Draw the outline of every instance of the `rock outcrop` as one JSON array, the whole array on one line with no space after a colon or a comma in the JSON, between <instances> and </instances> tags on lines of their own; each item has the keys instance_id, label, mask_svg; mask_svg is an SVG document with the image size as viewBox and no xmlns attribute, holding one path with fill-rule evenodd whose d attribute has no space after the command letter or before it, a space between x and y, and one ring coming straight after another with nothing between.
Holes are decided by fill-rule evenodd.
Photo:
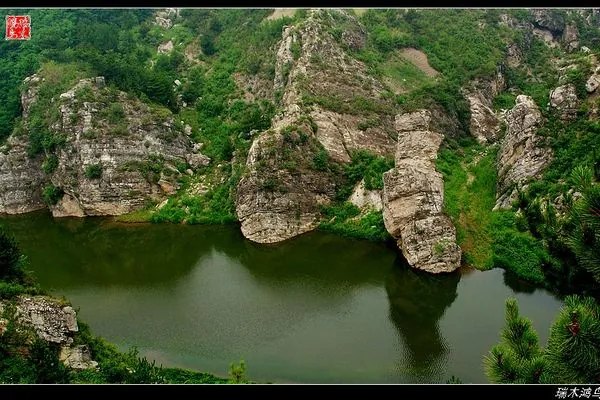
<instances>
[{"instance_id":1,"label":"rock outcrop","mask_svg":"<svg viewBox=\"0 0 600 400\"><path fill-rule=\"evenodd\" d=\"M28 155L29 141L27 133L22 130L18 130L9 137L4 145L0 146L0 213L16 214L29 212L45 208L42 198L41 186L44 179L44 174L40 167L42 160L40 155L32 157ZM35 102L39 86L42 82L42 78L37 75L32 75L24 80L25 89L21 92L21 98L24 120L28 117L31 105Z\"/></svg>"},{"instance_id":2,"label":"rock outcrop","mask_svg":"<svg viewBox=\"0 0 600 400\"><path fill-rule=\"evenodd\" d=\"M23 94L23 133L11 135L3 148L4 154L0 154L0 213L21 213L43 208L42 191L48 187L54 187L59 194L58 202L50 206L53 216L119 215L143 208L149 200L159 202L179 188L177 178L182 175L178 168L188 165L195 168L209 164L210 159L194 150L189 138L174 122L168 111L151 109L145 104L125 93L107 88L102 77L80 80L71 90L53 98L50 106L58 111L56 122L47 128L62 141L51 154L28 157L29 137L26 131L29 125L29 112L36 99L34 86L40 83L39 79L28 79Z\"/></svg>"},{"instance_id":3,"label":"rock outcrop","mask_svg":"<svg viewBox=\"0 0 600 400\"><path fill-rule=\"evenodd\" d=\"M562 37L562 41L567 51L576 51L579 47L579 32L577 28L574 24L567 24L563 33Z\"/></svg>"},{"instance_id":4,"label":"rock outcrop","mask_svg":"<svg viewBox=\"0 0 600 400\"><path fill-rule=\"evenodd\" d=\"M272 243L282 241L314 229L318 223L319 207L328 203L335 193L335 185L332 175L315 169L311 164L319 148L319 143L310 134L310 127L300 126L297 131L285 135L272 131L261 134L253 143L248 155L247 164L249 171L241 180L238 185L236 201L236 212L241 224L241 231L246 238L259 243Z\"/></svg>"},{"instance_id":5,"label":"rock outcrop","mask_svg":"<svg viewBox=\"0 0 600 400\"><path fill-rule=\"evenodd\" d=\"M575 86L571 83L566 85L560 86L550 92L550 107L557 110L562 120L567 121L574 119L576 117L579 106L579 102Z\"/></svg>"},{"instance_id":6,"label":"rock outcrop","mask_svg":"<svg viewBox=\"0 0 600 400\"><path fill-rule=\"evenodd\" d=\"M168 54L172 52L174 48L173 42L170 40L160 44L157 48L157 53L160 54Z\"/></svg>"},{"instance_id":7,"label":"rock outcrop","mask_svg":"<svg viewBox=\"0 0 600 400\"><path fill-rule=\"evenodd\" d=\"M324 164L319 166L312 161L318 156L322 164L332 161L340 163L350 162L352 151L367 150L378 155L392 155L395 148L392 103L383 96L384 86L368 75L366 66L348 55L326 29L332 18L343 18L349 30L357 30L342 36L360 46L360 38L364 30L353 17L342 11L310 10L307 19L294 26L285 27L276 54L276 71L273 88L282 92L283 111L273 118L271 130L260 133L251 146L247 160L247 172L237 186L236 213L241 223L242 232L247 239L262 243L278 242L314 229L317 225L321 205L328 204L335 194L334 176Z\"/></svg>"},{"instance_id":8,"label":"rock outcrop","mask_svg":"<svg viewBox=\"0 0 600 400\"><path fill-rule=\"evenodd\" d=\"M492 79L479 79L469 84L463 92L469 104L471 113L470 122L470 131L480 144L494 143L501 129L501 125L499 120L492 108L494 98L505 88L505 81L503 75L499 73Z\"/></svg>"},{"instance_id":9,"label":"rock outcrop","mask_svg":"<svg viewBox=\"0 0 600 400\"><path fill-rule=\"evenodd\" d=\"M401 115L396 118L396 127L399 133L395 162L395 168L384 174L383 205L383 215L386 229L397 241L398 245L407 261L412 267L432 273L451 272L460 267L461 251L456 242L456 230L449 217L443 214L444 185L442 175L435 170L435 161L443 136L439 133L433 130L431 113L426 109L417 112Z\"/></svg>"},{"instance_id":10,"label":"rock outcrop","mask_svg":"<svg viewBox=\"0 0 600 400\"><path fill-rule=\"evenodd\" d=\"M361 209L369 209L377 211L381 211L383 207L382 204L382 195L381 190L370 190L366 189L364 179L356 185L348 201L356 206Z\"/></svg>"},{"instance_id":11,"label":"rock outcrop","mask_svg":"<svg viewBox=\"0 0 600 400\"><path fill-rule=\"evenodd\" d=\"M25 346L32 342L36 336L44 341L58 345L61 349L59 358L65 365L75 369L82 369L93 368L97 366L97 362L92 360L91 353L88 347L84 345L72 346L78 327L76 313L70 305L66 305L60 301L46 296L27 296L23 295L16 298L14 303L0 300L0 325L6 325L9 320L13 320L21 332L28 332L27 340L21 345ZM4 333L5 329L0 329L0 337Z\"/></svg>"},{"instance_id":12,"label":"rock outcrop","mask_svg":"<svg viewBox=\"0 0 600 400\"><path fill-rule=\"evenodd\" d=\"M91 351L87 345L79 345L71 348L63 347L59 355L59 359L67 366L74 369L79 370L94 368L99 364L92 359Z\"/></svg>"},{"instance_id":13,"label":"rock outcrop","mask_svg":"<svg viewBox=\"0 0 600 400\"><path fill-rule=\"evenodd\" d=\"M588 93L592 93L596 91L596 90L600 84L600 66L595 68L592 74L588 79L586 83L586 90Z\"/></svg>"},{"instance_id":14,"label":"rock outcrop","mask_svg":"<svg viewBox=\"0 0 600 400\"><path fill-rule=\"evenodd\" d=\"M343 19L348 26L349 36L361 36L364 29L354 17L342 11L311 10L308 19L296 26L289 26L284 29L277 53L276 72L274 90L284 90L283 97L284 110L273 119L273 130L279 130L288 126L303 116L309 116L317 126L316 137L335 161L350 162L350 152L358 150L367 150L380 155L392 155L395 148L392 103L383 97L384 87L381 83L367 74L367 67L362 63L350 57L327 31L326 26L333 17ZM293 46L300 47L299 54L292 51ZM367 127L362 128L361 123L370 122Z\"/></svg>"},{"instance_id":15,"label":"rock outcrop","mask_svg":"<svg viewBox=\"0 0 600 400\"><path fill-rule=\"evenodd\" d=\"M45 208L46 206L42 199L42 183L45 179L44 174L40 166L42 161L42 156L31 158L28 155L29 140L25 133L15 134L9 137L4 145L0 147L0 213L14 214L25 213Z\"/></svg>"},{"instance_id":16,"label":"rock outcrop","mask_svg":"<svg viewBox=\"0 0 600 400\"><path fill-rule=\"evenodd\" d=\"M510 208L517 195L517 189L526 187L529 180L538 176L552 159L552 152L550 148L544 146L544 139L535 133L542 123L542 116L537 106L531 97L524 95L519 95L516 99L516 105L506 114L507 132L500 145L496 161L498 173L497 196L497 201L494 209L503 209Z\"/></svg>"},{"instance_id":17,"label":"rock outcrop","mask_svg":"<svg viewBox=\"0 0 600 400\"><path fill-rule=\"evenodd\" d=\"M155 16L155 21L154 23L160 26L165 29L169 29L174 25L174 20L180 16L180 9L176 8L167 8L157 12Z\"/></svg>"}]
</instances>

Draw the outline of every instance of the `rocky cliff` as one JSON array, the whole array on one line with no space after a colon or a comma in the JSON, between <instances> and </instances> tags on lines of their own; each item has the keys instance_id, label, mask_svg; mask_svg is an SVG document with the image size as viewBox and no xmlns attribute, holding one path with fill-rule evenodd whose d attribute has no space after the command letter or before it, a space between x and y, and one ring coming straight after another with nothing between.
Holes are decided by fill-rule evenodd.
<instances>
[{"instance_id":1,"label":"rocky cliff","mask_svg":"<svg viewBox=\"0 0 600 400\"><path fill-rule=\"evenodd\" d=\"M236 210L244 236L256 242L267 243L281 241L316 228L320 206L330 202L335 192L334 176L330 169L312 161L320 157L323 162L350 163L352 152L360 149L383 155L392 155L395 147L395 134L393 128L393 104L383 96L384 88L379 82L367 74L365 65L349 56L327 30L327 26L342 21L348 27L340 39L350 46L359 46L364 39L364 30L353 17L342 11L310 10L308 18L297 25L285 27L278 47L274 88L281 93L282 111L273 118L271 130L261 133L252 145L247 160L247 172L238 185Z\"/></svg>"},{"instance_id":2,"label":"rocky cliff","mask_svg":"<svg viewBox=\"0 0 600 400\"><path fill-rule=\"evenodd\" d=\"M54 216L117 215L140 209L150 201L159 201L174 193L178 186L177 178L190 166L194 168L209 163L209 159L195 151L190 141L166 109L153 109L126 93L107 88L102 77L81 80L71 89L53 98L50 107L58 116L48 128L52 138L58 138L58 144L51 150L45 149L45 155L31 153L31 139L27 131L32 129L29 110L37 103L36 88L44 82L38 75L25 80L26 87L22 96L23 110L23 131L11 136L0 158L0 212L20 213L43 208L42 194L44 190L54 193L54 201L50 201L50 208Z\"/></svg>"},{"instance_id":3,"label":"rocky cliff","mask_svg":"<svg viewBox=\"0 0 600 400\"><path fill-rule=\"evenodd\" d=\"M17 324L19 331L25 335L25 340L19 345L28 346L36 337L50 343L60 346L60 358L66 366L76 369L94 368L98 363L92 360L89 348L84 345L74 345L74 335L79 331L76 314L72 307L64 304L57 300L46 296L18 296L14 302L0 301L0 337L4 335L11 321Z\"/></svg>"},{"instance_id":4,"label":"rocky cliff","mask_svg":"<svg viewBox=\"0 0 600 400\"><path fill-rule=\"evenodd\" d=\"M471 114L469 128L471 133L477 140L481 144L490 144L496 141L501 130L501 124L499 119L492 108L494 98L505 89L505 80L502 74L498 73L494 78L488 79L478 79L472 82L462 90L469 104Z\"/></svg>"},{"instance_id":5,"label":"rocky cliff","mask_svg":"<svg viewBox=\"0 0 600 400\"><path fill-rule=\"evenodd\" d=\"M552 152L544 143L544 139L535 133L542 123L541 112L531 97L524 95L519 95L516 99L516 105L506 114L507 130L505 137L501 141L497 157L498 182L497 189L497 201L494 209L509 208L516 197L518 188L526 188L528 180L538 176L552 159Z\"/></svg>"},{"instance_id":6,"label":"rocky cliff","mask_svg":"<svg viewBox=\"0 0 600 400\"><path fill-rule=\"evenodd\" d=\"M435 161L443 136L434 130L431 112L422 110L417 112L396 116L396 128L398 132L398 142L395 159L395 168L384 174L383 205L383 212L385 227L396 240L405 258L412 267L433 273L450 272L460 267L461 251L456 242L456 230L450 219L443 213L444 187L442 175L435 170Z\"/></svg>"}]
</instances>

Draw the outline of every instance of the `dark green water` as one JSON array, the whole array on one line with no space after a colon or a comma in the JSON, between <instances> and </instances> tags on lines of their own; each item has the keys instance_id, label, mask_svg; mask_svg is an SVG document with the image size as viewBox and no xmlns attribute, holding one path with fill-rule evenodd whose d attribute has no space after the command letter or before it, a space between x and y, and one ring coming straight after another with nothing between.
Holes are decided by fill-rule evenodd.
<instances>
[{"instance_id":1,"label":"dark green water","mask_svg":"<svg viewBox=\"0 0 600 400\"><path fill-rule=\"evenodd\" d=\"M379 244L347 239L323 233L311 233L277 245L258 245L244 239L237 227L213 227L170 225L122 224L99 218L53 220L46 212L0 218L0 223L16 237L43 287L58 296L65 295L79 311L79 317L90 325L93 331L125 349L134 346L159 364L189 368L226 376L229 363L245 359L249 378L260 381L316 383L443 383L453 374L470 383L486 383L481 359L497 341L503 324L505 298L516 296L522 313L531 318L545 344L549 327L562 303L547 292L507 280L502 270L435 276L414 271L403 264L396 251Z\"/></svg>"}]
</instances>

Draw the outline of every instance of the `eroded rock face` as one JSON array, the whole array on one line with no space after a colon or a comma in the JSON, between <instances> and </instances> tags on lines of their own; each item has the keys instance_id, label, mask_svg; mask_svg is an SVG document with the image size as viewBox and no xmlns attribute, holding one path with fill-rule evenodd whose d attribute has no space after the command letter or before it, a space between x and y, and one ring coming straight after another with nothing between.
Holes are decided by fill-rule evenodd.
<instances>
[{"instance_id":1,"label":"eroded rock face","mask_svg":"<svg viewBox=\"0 0 600 400\"><path fill-rule=\"evenodd\" d=\"M37 156L31 159L28 155L29 140L25 133L21 135L13 135L9 137L4 145L0 147L0 213L15 214L24 213L42 209L46 207L42 199L42 184L46 179L41 168L42 156Z\"/></svg>"},{"instance_id":2,"label":"eroded rock face","mask_svg":"<svg viewBox=\"0 0 600 400\"><path fill-rule=\"evenodd\" d=\"M579 49L579 34L578 30L576 26L572 24L568 24L565 28L564 33L563 31L562 41L567 51L573 51Z\"/></svg>"},{"instance_id":3,"label":"eroded rock face","mask_svg":"<svg viewBox=\"0 0 600 400\"><path fill-rule=\"evenodd\" d=\"M45 178L41 169L42 157L38 156L32 158L28 156L29 139L26 132L19 132L10 136L4 145L0 146L0 213L16 214L29 212L45 208L42 198L41 186ZM23 118L28 118L30 106L35 102L39 86L42 81L41 76L33 75L24 80L25 89L21 94L23 113Z\"/></svg>"},{"instance_id":4,"label":"eroded rock face","mask_svg":"<svg viewBox=\"0 0 600 400\"><path fill-rule=\"evenodd\" d=\"M42 169L43 154L28 159L27 150L30 141L26 132L21 135L12 134L3 148L5 154L0 154L0 212L11 213L21 213L44 208L41 193L45 186L52 184L64 193L56 205L49 206L54 216L119 215L144 207L148 200L161 201L179 187L176 179L182 174L175 166L188 164L193 168L207 165L211 160L194 149L186 134L175 129L173 118L163 113L157 114L138 100L124 93L106 88L102 77L80 80L71 90L59 95L51 104L58 109L60 118L48 129L64 138L64 144L58 147L54 155L58 164L54 170L44 173ZM27 86L22 97L24 111L23 126L28 127L29 107L36 101L34 90ZM28 79L26 83L39 81Z\"/></svg>"},{"instance_id":5,"label":"eroded rock face","mask_svg":"<svg viewBox=\"0 0 600 400\"><path fill-rule=\"evenodd\" d=\"M63 347L59 355L59 359L68 367L78 370L83 370L87 369L94 368L99 364L92 359L91 351L87 345L79 345L71 348Z\"/></svg>"},{"instance_id":6,"label":"eroded rock face","mask_svg":"<svg viewBox=\"0 0 600 400\"><path fill-rule=\"evenodd\" d=\"M507 62L508 66L514 68L520 66L522 62L523 57L523 53L521 49L516 44L512 43L510 43L507 47Z\"/></svg>"},{"instance_id":7,"label":"eroded rock face","mask_svg":"<svg viewBox=\"0 0 600 400\"><path fill-rule=\"evenodd\" d=\"M307 114L317 125L316 134L318 139L333 158L340 162L350 162L349 153L356 150L367 150L380 155L392 155L395 149L395 132L393 126L393 113L380 112L387 108L391 109L391 102L383 98L384 86L378 81L367 74L367 67L362 63L349 56L326 30L326 26L333 11L338 18L345 18L348 25L347 36L359 37L364 33L364 29L355 18L344 11L310 10L308 19L297 26L285 27L277 53L276 70L274 89L284 90L283 96L284 110L273 118L273 130L279 130L288 126ZM318 104L313 104L308 110L304 108L302 99L304 95L325 99L342 104L339 110L326 109ZM361 113L357 103L367 103L378 111ZM299 45L301 50L296 60L292 51L292 44ZM367 121L373 122L364 128L360 124Z\"/></svg>"},{"instance_id":8,"label":"eroded rock face","mask_svg":"<svg viewBox=\"0 0 600 400\"><path fill-rule=\"evenodd\" d=\"M550 107L555 108L559 113L562 119L566 121L574 119L576 117L579 106L579 101L577 95L575 86L572 84L568 84L556 88L550 92Z\"/></svg>"},{"instance_id":9,"label":"eroded rock face","mask_svg":"<svg viewBox=\"0 0 600 400\"><path fill-rule=\"evenodd\" d=\"M294 169L285 168L285 161L278 157L276 153L282 154L282 149L286 146L283 135L275 132L267 132L255 140L249 152L247 162L249 173L244 176L238 185L236 201L236 212L241 224L241 231L246 238L259 243L272 243L282 241L309 231L317 226L320 206L328 203L335 193L335 186L331 175L314 169L310 164L318 144L314 138L309 138L303 145L300 141L286 148L292 155L285 160L297 160Z\"/></svg>"},{"instance_id":10,"label":"eroded rock face","mask_svg":"<svg viewBox=\"0 0 600 400\"><path fill-rule=\"evenodd\" d=\"M273 118L271 130L259 134L253 142L247 158L247 172L237 186L236 213L241 223L241 230L245 237L256 242L269 243L281 241L314 229L317 225L321 205L328 204L335 195L334 175L325 168L318 168L313 165L313 160L323 147L330 159L342 163L351 162L350 153L356 150L367 150L378 155L392 155L395 148L393 116L381 111L391 107L391 103L383 97L384 87L366 73L366 66L348 55L327 31L326 27L332 12L336 12L336 18L345 18L350 30L357 30L356 34L346 34L346 39L358 44L363 29L354 18L343 11L309 10L309 17L298 25L285 27L276 54L276 72L273 86L275 90L282 90L283 111ZM336 110L325 109L321 104L324 100L341 105ZM320 99L307 107L304 101L306 97ZM359 108L365 105L366 112Z\"/></svg>"},{"instance_id":11,"label":"eroded rock face","mask_svg":"<svg viewBox=\"0 0 600 400\"><path fill-rule=\"evenodd\" d=\"M381 211L383 207L381 197L382 197L381 190L370 190L366 189L364 179L357 184L352 193L349 199L350 202L359 208L362 209L368 208L377 211Z\"/></svg>"},{"instance_id":12,"label":"eroded rock face","mask_svg":"<svg viewBox=\"0 0 600 400\"><path fill-rule=\"evenodd\" d=\"M398 143L395 161L395 168L384 174L383 205L383 215L386 229L396 240L406 259L412 267L433 273L450 272L460 267L461 251L456 242L456 231L450 219L443 214L444 185L442 175L435 170L435 161L443 136L439 133L431 130L432 115L427 109L418 112L401 115L396 118L396 128L398 132Z\"/></svg>"},{"instance_id":13,"label":"eroded rock face","mask_svg":"<svg viewBox=\"0 0 600 400\"><path fill-rule=\"evenodd\" d=\"M46 341L68 346L73 343L73 334L78 331L77 321L75 312L71 306L65 305L54 299L43 296L22 296L18 298L16 305L16 317L19 323L33 328L38 337Z\"/></svg>"},{"instance_id":14,"label":"eroded rock face","mask_svg":"<svg viewBox=\"0 0 600 400\"><path fill-rule=\"evenodd\" d=\"M469 103L471 113L470 124L470 131L480 144L494 143L501 129L500 121L492 109L493 99L505 88L505 82L504 78L501 74L497 74L495 78L486 80L480 79L473 82L464 90L465 97Z\"/></svg>"},{"instance_id":15,"label":"eroded rock face","mask_svg":"<svg viewBox=\"0 0 600 400\"><path fill-rule=\"evenodd\" d=\"M534 24L540 28L550 31L554 35L561 35L565 29L565 21L563 17L556 13L552 10L544 9L533 9L532 12L534 19Z\"/></svg>"},{"instance_id":16,"label":"eroded rock face","mask_svg":"<svg viewBox=\"0 0 600 400\"><path fill-rule=\"evenodd\" d=\"M170 40L163 43L158 46L157 51L160 54L168 54L172 52L174 48L173 42Z\"/></svg>"},{"instance_id":17,"label":"eroded rock face","mask_svg":"<svg viewBox=\"0 0 600 400\"><path fill-rule=\"evenodd\" d=\"M597 67L593 72L591 76L588 79L586 83L586 90L588 93L592 93L596 91L596 90L600 84L600 67Z\"/></svg>"},{"instance_id":18,"label":"eroded rock face","mask_svg":"<svg viewBox=\"0 0 600 400\"><path fill-rule=\"evenodd\" d=\"M551 149L543 146L543 138L535 134L542 121L542 116L537 106L531 97L524 95L519 95L516 99L516 105L506 114L507 132L500 145L496 161L498 173L497 200L494 209L503 209L510 208L512 202L516 199L518 187L523 188L527 186L528 180L539 175L550 161L552 157Z\"/></svg>"},{"instance_id":19,"label":"eroded rock face","mask_svg":"<svg viewBox=\"0 0 600 400\"><path fill-rule=\"evenodd\" d=\"M59 359L68 367L76 369L84 369L97 367L98 363L92 360L90 349L87 345L71 346L74 340L74 336L78 331L76 313L70 305L66 305L57 299L45 296L18 296L11 305L6 301L0 301L0 315L6 318L0 318L0 337L4 332L9 320L13 320L20 331L26 333L27 337L22 346L27 346L32 343L35 337L60 346L60 352ZM7 308L11 311L6 313Z\"/></svg>"}]
</instances>

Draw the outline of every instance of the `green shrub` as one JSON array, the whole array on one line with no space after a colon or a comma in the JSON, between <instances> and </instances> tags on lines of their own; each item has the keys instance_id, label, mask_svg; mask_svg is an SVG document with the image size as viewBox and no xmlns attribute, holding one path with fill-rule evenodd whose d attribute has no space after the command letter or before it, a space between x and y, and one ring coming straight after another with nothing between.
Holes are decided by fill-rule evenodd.
<instances>
[{"instance_id":1,"label":"green shrub","mask_svg":"<svg viewBox=\"0 0 600 400\"><path fill-rule=\"evenodd\" d=\"M64 193L62 189L52 184L48 184L44 189L42 193L42 197L45 203L49 205L55 205L60 200Z\"/></svg>"},{"instance_id":2,"label":"green shrub","mask_svg":"<svg viewBox=\"0 0 600 400\"><path fill-rule=\"evenodd\" d=\"M0 227L0 279L11 280L22 277L22 271L20 267L20 263L21 253L14 238L10 236Z\"/></svg>"},{"instance_id":3,"label":"green shrub","mask_svg":"<svg viewBox=\"0 0 600 400\"><path fill-rule=\"evenodd\" d=\"M323 171L328 169L329 163L329 155L327 151L323 148L321 147L314 156L313 159L313 165L315 169Z\"/></svg>"},{"instance_id":4,"label":"green shrub","mask_svg":"<svg viewBox=\"0 0 600 400\"><path fill-rule=\"evenodd\" d=\"M69 383L69 376L67 367L59 360L60 345L53 343L49 343L42 339L38 338L31 344L29 357L34 369L34 383L42 384L55 383Z\"/></svg>"},{"instance_id":5,"label":"green shrub","mask_svg":"<svg viewBox=\"0 0 600 400\"><path fill-rule=\"evenodd\" d=\"M504 92L497 95L493 100L493 108L496 112L502 109L508 110L512 109L516 103L516 96L511 93Z\"/></svg>"},{"instance_id":6,"label":"green shrub","mask_svg":"<svg viewBox=\"0 0 600 400\"><path fill-rule=\"evenodd\" d=\"M85 176L89 179L97 179L101 178L102 174L102 165L100 164L91 164L87 166L86 167L85 172Z\"/></svg>"},{"instance_id":7,"label":"green shrub","mask_svg":"<svg viewBox=\"0 0 600 400\"><path fill-rule=\"evenodd\" d=\"M344 202L330 206L323 207L322 212L322 220L319 226L320 230L337 234L348 237L378 241L384 241L391 238L384 225L382 212L371 210L362 215L360 209L350 202Z\"/></svg>"},{"instance_id":8,"label":"green shrub","mask_svg":"<svg viewBox=\"0 0 600 400\"><path fill-rule=\"evenodd\" d=\"M125 112L122 104L117 102L113 102L107 107L106 112L106 117L108 122L112 124L117 124L122 122L125 118Z\"/></svg>"},{"instance_id":9,"label":"green shrub","mask_svg":"<svg viewBox=\"0 0 600 400\"><path fill-rule=\"evenodd\" d=\"M43 170L46 174L50 174L55 171L58 166L59 160L58 162L58 157L54 154L48 154L46 158L42 164L42 168Z\"/></svg>"},{"instance_id":10,"label":"green shrub","mask_svg":"<svg viewBox=\"0 0 600 400\"><path fill-rule=\"evenodd\" d=\"M229 370L229 378L231 383L236 384L241 384L248 383L248 380L246 376L246 366L244 360L241 360L239 364L231 363Z\"/></svg>"},{"instance_id":11,"label":"green shrub","mask_svg":"<svg viewBox=\"0 0 600 400\"><path fill-rule=\"evenodd\" d=\"M345 201L350 195L356 184L364 178L366 190L379 190L383 189L383 174L394 167L394 161L384 157L375 155L363 150L351 153L351 163L344 166L343 171L344 183L337 188L336 195L336 201Z\"/></svg>"},{"instance_id":12,"label":"green shrub","mask_svg":"<svg viewBox=\"0 0 600 400\"><path fill-rule=\"evenodd\" d=\"M514 213L508 211L493 213L491 229L494 233L492 246L493 256L492 260L494 267L503 268L512 272L520 278L531 282L540 284L545 283L544 267L552 265L553 261L550 255L541 242L528 233L518 231L515 224L515 218Z\"/></svg>"}]
</instances>

